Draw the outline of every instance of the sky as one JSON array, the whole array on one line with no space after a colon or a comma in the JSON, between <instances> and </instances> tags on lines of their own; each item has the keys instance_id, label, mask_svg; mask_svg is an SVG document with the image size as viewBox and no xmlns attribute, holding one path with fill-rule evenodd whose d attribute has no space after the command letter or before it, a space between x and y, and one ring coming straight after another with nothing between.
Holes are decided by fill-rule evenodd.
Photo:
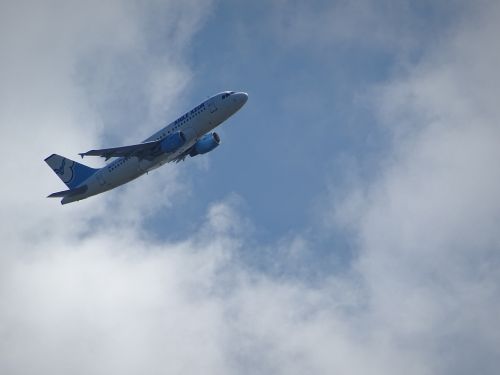
<instances>
[{"instance_id":1,"label":"sky","mask_svg":"<svg viewBox=\"0 0 500 375\"><path fill-rule=\"evenodd\" d=\"M0 139L3 174L0 201L0 374L235 374L401 374L496 374L500 365L500 198L500 106L500 48L500 4L495 1L407 1L403 0L319 1L94 1L21 1L0 3ZM222 145L209 154L164 167L110 192L65 206L46 196L65 187L42 160L53 152L72 158L89 149L137 143L213 94L224 90L245 91L250 95L245 106L218 129ZM92 168L104 165L97 157L84 159Z\"/></svg>"}]
</instances>

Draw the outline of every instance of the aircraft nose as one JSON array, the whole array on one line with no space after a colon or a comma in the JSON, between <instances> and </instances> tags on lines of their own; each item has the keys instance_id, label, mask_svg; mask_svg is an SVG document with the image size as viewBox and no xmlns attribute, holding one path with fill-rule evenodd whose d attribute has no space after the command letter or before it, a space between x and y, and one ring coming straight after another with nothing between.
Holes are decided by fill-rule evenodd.
<instances>
[{"instance_id":1,"label":"aircraft nose","mask_svg":"<svg viewBox=\"0 0 500 375\"><path fill-rule=\"evenodd\" d=\"M241 106L242 106L247 102L248 98L248 94L244 92L239 92L235 94L236 99L240 105Z\"/></svg>"}]
</instances>

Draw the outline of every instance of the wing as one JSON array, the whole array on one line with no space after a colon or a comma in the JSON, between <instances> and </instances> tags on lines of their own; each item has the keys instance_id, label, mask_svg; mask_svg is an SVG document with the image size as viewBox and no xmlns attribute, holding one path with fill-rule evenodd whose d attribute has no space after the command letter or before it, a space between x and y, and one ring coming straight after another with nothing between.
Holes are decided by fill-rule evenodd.
<instances>
[{"instance_id":1,"label":"wing","mask_svg":"<svg viewBox=\"0 0 500 375\"><path fill-rule=\"evenodd\" d=\"M85 156L99 156L103 157L107 160L113 157L125 157L136 156L140 159L146 159L151 160L159 154L160 150L160 141L152 141L133 145L119 147L102 149L92 150L79 154L82 158Z\"/></svg>"},{"instance_id":2,"label":"wing","mask_svg":"<svg viewBox=\"0 0 500 375\"><path fill-rule=\"evenodd\" d=\"M184 161L187 156L190 156L191 151L193 147L191 147L189 148L180 154L176 157L169 161L171 162L175 162L176 164L180 162Z\"/></svg>"}]
</instances>

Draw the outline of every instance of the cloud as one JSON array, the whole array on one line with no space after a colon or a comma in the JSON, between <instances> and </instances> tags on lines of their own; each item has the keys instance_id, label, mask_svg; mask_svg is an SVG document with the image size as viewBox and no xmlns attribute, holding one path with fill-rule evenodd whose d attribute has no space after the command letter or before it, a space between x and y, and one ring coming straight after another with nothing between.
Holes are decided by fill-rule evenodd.
<instances>
[{"instance_id":1,"label":"cloud","mask_svg":"<svg viewBox=\"0 0 500 375\"><path fill-rule=\"evenodd\" d=\"M497 65L499 57L493 37L498 31L499 7L491 5L479 18L459 23L446 43L439 43L420 64L392 82L377 88L380 99L375 102L382 120L392 138L393 149L380 164L379 174L371 184L355 182L347 199L338 203L335 222L345 224L356 234L360 253L354 268L362 275L370 294L370 309L381 335L395 347L402 345L421 355L433 373L468 373L474 370L492 374L498 366L498 346L500 332L491 326L500 310L497 266L500 260L498 253L500 237L496 229L500 219L500 207L497 197L500 181L496 160L500 157L498 142L500 136L498 108L490 99L499 95Z\"/></svg>"},{"instance_id":2,"label":"cloud","mask_svg":"<svg viewBox=\"0 0 500 375\"><path fill-rule=\"evenodd\" d=\"M75 159L76 152L96 146L128 142L124 134L133 134L135 143L138 137L148 137L150 129L165 121L160 115L176 105L175 98L180 96L190 82L189 68L182 67L184 46L199 26L201 17L208 8L210 3L177 2L152 2L140 7L133 2L96 2L90 3L49 1L43 2L20 2L2 7L0 42L5 55L0 74L2 85L0 92L1 105L0 118L2 136L0 144L7 157L2 164L6 177L2 191L2 236L5 240L20 233L35 233L48 230L57 232L63 222L66 231L89 226L89 219L99 217L106 206L90 200L54 215L53 210L55 201L43 198L49 193L63 188L43 162L44 158L54 152ZM175 174L175 169L163 181L156 179L157 184L170 182L169 194L177 192L172 178ZM153 194L144 196L142 200L151 202L155 198ZM100 162L88 158L87 162L99 167ZM162 41L162 48L158 48L158 40Z\"/></svg>"},{"instance_id":3,"label":"cloud","mask_svg":"<svg viewBox=\"0 0 500 375\"><path fill-rule=\"evenodd\" d=\"M420 63L378 88L377 115L393 139L374 180L367 181L353 174L351 192L331 198L339 186L331 186L323 210L333 200L333 212L326 219L331 226L348 230L356 246L355 255L342 274L332 272L313 284L305 276L295 277L249 266L242 253L274 252L269 260L295 265L315 248L305 233L292 234L275 245L254 244L251 223L241 214L243 199L235 195L209 205L205 218L186 240L160 242L142 225L149 214L172 208L178 195L190 188L173 165L169 174L155 173L154 179L146 177L116 194L64 207L42 197L53 189L55 178L40 160L53 151L55 137L63 155L120 133L102 129L103 118L117 125L122 117L106 105L135 102L134 88L144 95L141 108L129 110L134 117L144 113L153 125L163 100L181 95L189 83L189 68L178 68L191 39L210 9L210 4L151 3L139 10L133 3L75 4L76 8L50 2L27 9L26 3L11 4L2 14L0 41L9 53L2 66L1 148L12 158L1 161L7 178L2 188L0 275L0 372L5 374L58 373L319 373L496 373L500 334L494 323L499 312L498 268L499 176L495 163L498 158L498 87L496 39L499 7L490 3L478 20L455 24L455 34L430 49ZM173 58L154 48L157 30L176 54ZM120 86L120 80L133 72L141 78ZM24 30L14 20L29 19ZM170 16L164 26L159 15ZM124 65L112 68L122 58Z\"/></svg>"}]
</instances>

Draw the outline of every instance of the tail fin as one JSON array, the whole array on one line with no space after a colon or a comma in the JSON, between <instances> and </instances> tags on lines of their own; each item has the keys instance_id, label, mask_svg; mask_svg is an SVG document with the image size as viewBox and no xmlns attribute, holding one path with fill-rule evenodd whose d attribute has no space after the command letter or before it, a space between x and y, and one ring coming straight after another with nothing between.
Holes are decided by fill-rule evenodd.
<instances>
[{"instance_id":1,"label":"tail fin","mask_svg":"<svg viewBox=\"0 0 500 375\"><path fill-rule=\"evenodd\" d=\"M54 171L65 184L71 189L75 188L87 179L97 171L97 169L94 169L56 154L52 154L52 155L46 158L45 161Z\"/></svg>"}]
</instances>

